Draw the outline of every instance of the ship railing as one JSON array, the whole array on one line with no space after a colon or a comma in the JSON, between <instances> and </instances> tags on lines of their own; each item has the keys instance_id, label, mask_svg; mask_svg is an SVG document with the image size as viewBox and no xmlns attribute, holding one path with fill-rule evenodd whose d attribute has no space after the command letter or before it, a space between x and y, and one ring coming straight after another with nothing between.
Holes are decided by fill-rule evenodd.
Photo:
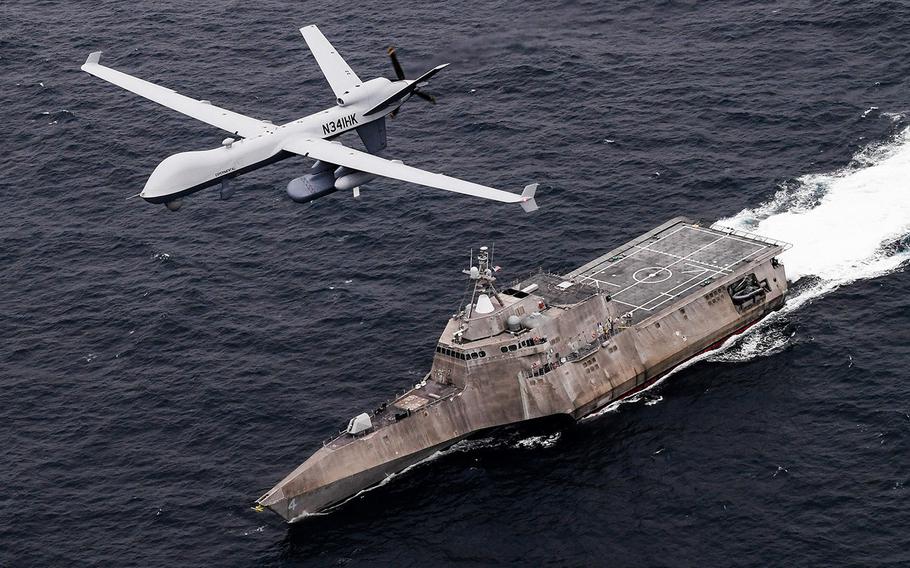
<instances>
[{"instance_id":1,"label":"ship railing","mask_svg":"<svg viewBox=\"0 0 910 568\"><path fill-rule=\"evenodd\" d=\"M538 276L545 275L553 275L548 271L547 271L541 266L537 268L532 270L525 273L525 276L516 278L509 282L509 288L517 289L521 290L518 287L521 283L531 279Z\"/></svg>"},{"instance_id":2,"label":"ship railing","mask_svg":"<svg viewBox=\"0 0 910 568\"><path fill-rule=\"evenodd\" d=\"M737 236L764 243L773 246L779 247L784 251L789 250L793 245L788 242L770 238L765 236L750 232L725 226L717 223L710 224L710 228L733 236Z\"/></svg>"}]
</instances>

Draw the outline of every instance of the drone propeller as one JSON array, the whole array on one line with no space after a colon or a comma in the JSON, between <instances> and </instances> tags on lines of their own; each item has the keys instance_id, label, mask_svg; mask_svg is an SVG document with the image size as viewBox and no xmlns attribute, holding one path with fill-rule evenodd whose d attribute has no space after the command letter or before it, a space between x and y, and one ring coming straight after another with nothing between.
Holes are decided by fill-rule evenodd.
<instances>
[{"instance_id":1,"label":"drone propeller","mask_svg":"<svg viewBox=\"0 0 910 568\"><path fill-rule=\"evenodd\" d=\"M393 46L389 46L387 50L388 54L390 58L398 80L405 80L406 78L405 74L398 60L395 48Z\"/></svg>"},{"instance_id":2,"label":"drone propeller","mask_svg":"<svg viewBox=\"0 0 910 568\"><path fill-rule=\"evenodd\" d=\"M387 50L393 67L398 80L407 80L403 69L398 60L396 50L393 46L389 46ZM414 88L413 94L426 101L436 105L436 99L431 95L420 91L419 88ZM394 118L398 113L400 107L392 111L389 115L390 118Z\"/></svg>"}]
</instances>

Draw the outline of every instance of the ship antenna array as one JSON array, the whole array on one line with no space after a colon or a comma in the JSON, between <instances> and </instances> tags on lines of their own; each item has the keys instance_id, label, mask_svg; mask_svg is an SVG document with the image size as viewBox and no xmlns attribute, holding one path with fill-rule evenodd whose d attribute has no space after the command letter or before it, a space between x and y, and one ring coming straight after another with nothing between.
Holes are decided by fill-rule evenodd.
<instances>
[{"instance_id":1,"label":"ship antenna array","mask_svg":"<svg viewBox=\"0 0 910 568\"><path fill-rule=\"evenodd\" d=\"M494 275L494 269L492 266L492 254L488 251L488 247L482 245L477 257L477 265L474 264L473 248L470 252L470 261L469 268L461 272L468 275L473 282L473 288L465 319L470 319L473 315L475 304L480 294L486 294L496 299L500 306L504 305L502 301L499 297L494 285L496 279Z\"/></svg>"}]
</instances>

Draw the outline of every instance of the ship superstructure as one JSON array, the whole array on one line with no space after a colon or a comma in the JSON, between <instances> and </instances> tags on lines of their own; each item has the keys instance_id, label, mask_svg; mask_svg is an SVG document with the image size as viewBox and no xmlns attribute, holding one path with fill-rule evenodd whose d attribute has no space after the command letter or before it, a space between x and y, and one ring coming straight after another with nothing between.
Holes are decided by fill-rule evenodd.
<instances>
[{"instance_id":1,"label":"ship superstructure","mask_svg":"<svg viewBox=\"0 0 910 568\"><path fill-rule=\"evenodd\" d=\"M439 339L431 369L418 385L391 401L351 419L346 430L326 444L257 501L291 522L342 502L358 492L464 438L488 429L558 414L579 418L644 388L681 363L727 339L783 305L788 288L784 268L775 258L789 245L769 239L677 218L563 276L540 271L506 287L499 287L489 251L483 247L466 273L471 281L471 301L450 318Z\"/></svg>"}]
</instances>

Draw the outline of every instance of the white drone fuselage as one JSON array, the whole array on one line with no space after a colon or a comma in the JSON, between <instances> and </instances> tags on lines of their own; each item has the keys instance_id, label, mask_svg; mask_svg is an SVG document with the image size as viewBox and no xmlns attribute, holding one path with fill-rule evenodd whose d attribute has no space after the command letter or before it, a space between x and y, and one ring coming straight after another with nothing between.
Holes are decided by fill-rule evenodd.
<instances>
[{"instance_id":1,"label":"white drone fuselage","mask_svg":"<svg viewBox=\"0 0 910 568\"><path fill-rule=\"evenodd\" d=\"M375 78L360 85L360 92L356 88L348 100L342 99L338 105L282 125L277 125L257 136L235 140L228 137L220 147L208 150L183 152L172 155L161 162L152 173L139 196L151 203L168 203L178 198L215 185L242 174L296 155L284 149L285 142L297 137L331 139L358 127L383 118L403 104L410 95L394 105L368 116L364 113L413 81L391 81L385 78Z\"/></svg>"},{"instance_id":2,"label":"white drone fuselage","mask_svg":"<svg viewBox=\"0 0 910 568\"><path fill-rule=\"evenodd\" d=\"M378 78L362 82L315 25L300 30L335 95L336 106L282 125L240 114L214 105L208 100L195 99L100 64L101 52L91 52L81 70L181 113L231 133L219 148L178 153L163 160L152 173L139 196L152 203L164 203L171 209L179 209L182 196L222 183L222 198L230 194L229 181L242 174L294 155L308 157L318 161L310 173L288 183L288 194L294 201L307 202L340 189L354 189L355 196L359 194L358 186L376 177L385 177L505 203L519 203L526 212L537 208L534 197L537 184L529 184L520 195L413 167L378 155L386 146L385 119L415 94L433 103L433 98L418 89L448 64L438 65L414 80L406 80L391 47L390 53L399 81ZM356 129L366 147L366 153L329 140Z\"/></svg>"}]
</instances>

